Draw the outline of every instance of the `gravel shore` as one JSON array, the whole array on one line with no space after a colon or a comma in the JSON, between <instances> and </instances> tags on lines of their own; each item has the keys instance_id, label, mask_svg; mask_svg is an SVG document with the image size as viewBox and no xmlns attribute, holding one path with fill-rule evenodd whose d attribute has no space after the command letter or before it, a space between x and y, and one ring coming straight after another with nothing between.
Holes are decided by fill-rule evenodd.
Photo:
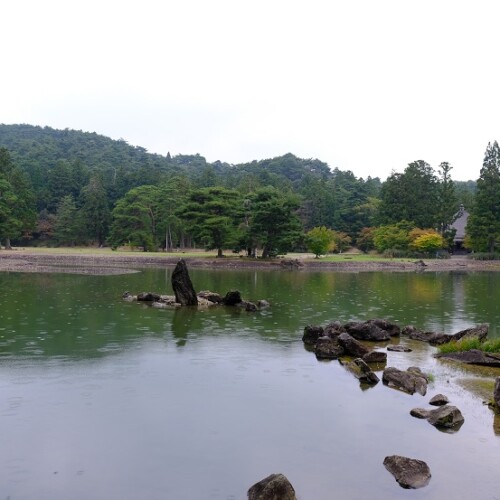
<instances>
[{"instance_id":1,"label":"gravel shore","mask_svg":"<svg viewBox=\"0 0 500 500\"><path fill-rule=\"evenodd\" d=\"M38 252L32 249L28 250L0 250L0 271L12 272L61 273L104 275L132 273L147 267L174 267L180 258L184 258L189 267L216 269L245 269L322 270L349 272L383 271L392 272L461 272L500 271L500 261L475 261L462 256L454 256L450 259L410 260L406 262L388 260L380 261L357 261L345 256L343 261L331 262L313 259L303 259L292 256L269 261L232 257L223 258L187 257L180 253L160 255L158 254L114 252L106 253L76 253L72 251L51 253L46 250Z\"/></svg>"}]
</instances>

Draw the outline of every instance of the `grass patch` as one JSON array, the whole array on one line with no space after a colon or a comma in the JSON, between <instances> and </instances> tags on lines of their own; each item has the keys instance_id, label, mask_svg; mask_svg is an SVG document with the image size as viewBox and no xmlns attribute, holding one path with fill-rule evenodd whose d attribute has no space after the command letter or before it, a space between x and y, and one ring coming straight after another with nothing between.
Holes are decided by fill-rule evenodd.
<instances>
[{"instance_id":1,"label":"grass patch","mask_svg":"<svg viewBox=\"0 0 500 500\"><path fill-rule=\"evenodd\" d=\"M439 352L444 353L465 352L474 349L480 350L484 352L493 353L500 353L500 339L493 339L482 342L477 338L465 338L458 341L453 341L442 345L438 347Z\"/></svg>"}]
</instances>

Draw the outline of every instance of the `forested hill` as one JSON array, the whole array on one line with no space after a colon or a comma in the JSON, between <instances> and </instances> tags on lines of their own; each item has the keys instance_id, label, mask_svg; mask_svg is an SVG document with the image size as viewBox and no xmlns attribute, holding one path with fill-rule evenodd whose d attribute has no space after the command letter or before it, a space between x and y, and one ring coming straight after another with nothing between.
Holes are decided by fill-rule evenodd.
<instances>
[{"instance_id":1,"label":"forested hill","mask_svg":"<svg viewBox=\"0 0 500 500\"><path fill-rule=\"evenodd\" d=\"M224 177L224 184L239 185L241 178L250 175L259 178L259 184L271 184L282 185L285 179L290 186L299 184L304 175L326 178L331 177L331 172L327 164L317 160L303 160L290 153L281 157L237 165L220 162L208 163L204 157L198 154L188 155L165 156L150 153L143 147L129 145L125 140L114 140L99 134L67 129L63 130L24 124L16 125L0 124L0 146L8 149L15 163L28 173L36 186L39 177L43 177L61 161L73 164L80 163L86 170L97 171L116 180L117 173L131 177L139 177L142 183L157 182L157 176L166 174L185 175L199 185L217 183Z\"/></svg>"}]
</instances>

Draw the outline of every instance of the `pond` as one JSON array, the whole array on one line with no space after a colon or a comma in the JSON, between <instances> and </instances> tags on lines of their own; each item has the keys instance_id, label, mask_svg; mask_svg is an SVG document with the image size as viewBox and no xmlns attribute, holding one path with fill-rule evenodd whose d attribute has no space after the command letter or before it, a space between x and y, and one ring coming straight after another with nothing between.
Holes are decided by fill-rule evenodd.
<instances>
[{"instance_id":1,"label":"pond","mask_svg":"<svg viewBox=\"0 0 500 500\"><path fill-rule=\"evenodd\" d=\"M257 313L225 308L166 310L120 300L123 291L171 293L170 280L172 269L151 269L122 276L79 276L63 274L0 274L2 292L0 299L0 481L2 499L170 499L174 500L245 499L248 487L271 473L283 472L294 485L299 499L374 499L500 498L498 467L500 442L492 412L481 402L487 398L497 372L470 368L433 359L434 347L404 338L393 340L411 346L413 353L388 352L388 365L403 368L417 365L434 377L426 396L411 396L379 384L367 390L336 361L319 362L300 340L305 325L380 317L426 329L451 333L482 322L490 323L490 337L500 337L500 273L373 273L226 271L190 270L195 289L222 292L237 288L249 300L268 299L272 307ZM444 433L408 414L413 407L428 407L429 398L442 391L464 413L465 423L457 433ZM413 491L401 489L383 466L384 457L395 453L427 461L433 475L428 487Z\"/></svg>"}]
</instances>

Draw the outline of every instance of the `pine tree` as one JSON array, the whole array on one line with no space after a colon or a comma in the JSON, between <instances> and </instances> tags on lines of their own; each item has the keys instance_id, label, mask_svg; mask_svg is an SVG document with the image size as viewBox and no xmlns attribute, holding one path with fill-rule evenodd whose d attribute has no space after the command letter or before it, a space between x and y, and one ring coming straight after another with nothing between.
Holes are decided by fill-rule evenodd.
<instances>
[{"instance_id":1,"label":"pine tree","mask_svg":"<svg viewBox=\"0 0 500 500\"><path fill-rule=\"evenodd\" d=\"M475 199L475 203L468 220L466 231L469 238L469 244L472 249L476 251L489 252L494 252L500 243L500 149L496 140L493 144L488 143L479 179L477 181L477 189Z\"/></svg>"}]
</instances>

